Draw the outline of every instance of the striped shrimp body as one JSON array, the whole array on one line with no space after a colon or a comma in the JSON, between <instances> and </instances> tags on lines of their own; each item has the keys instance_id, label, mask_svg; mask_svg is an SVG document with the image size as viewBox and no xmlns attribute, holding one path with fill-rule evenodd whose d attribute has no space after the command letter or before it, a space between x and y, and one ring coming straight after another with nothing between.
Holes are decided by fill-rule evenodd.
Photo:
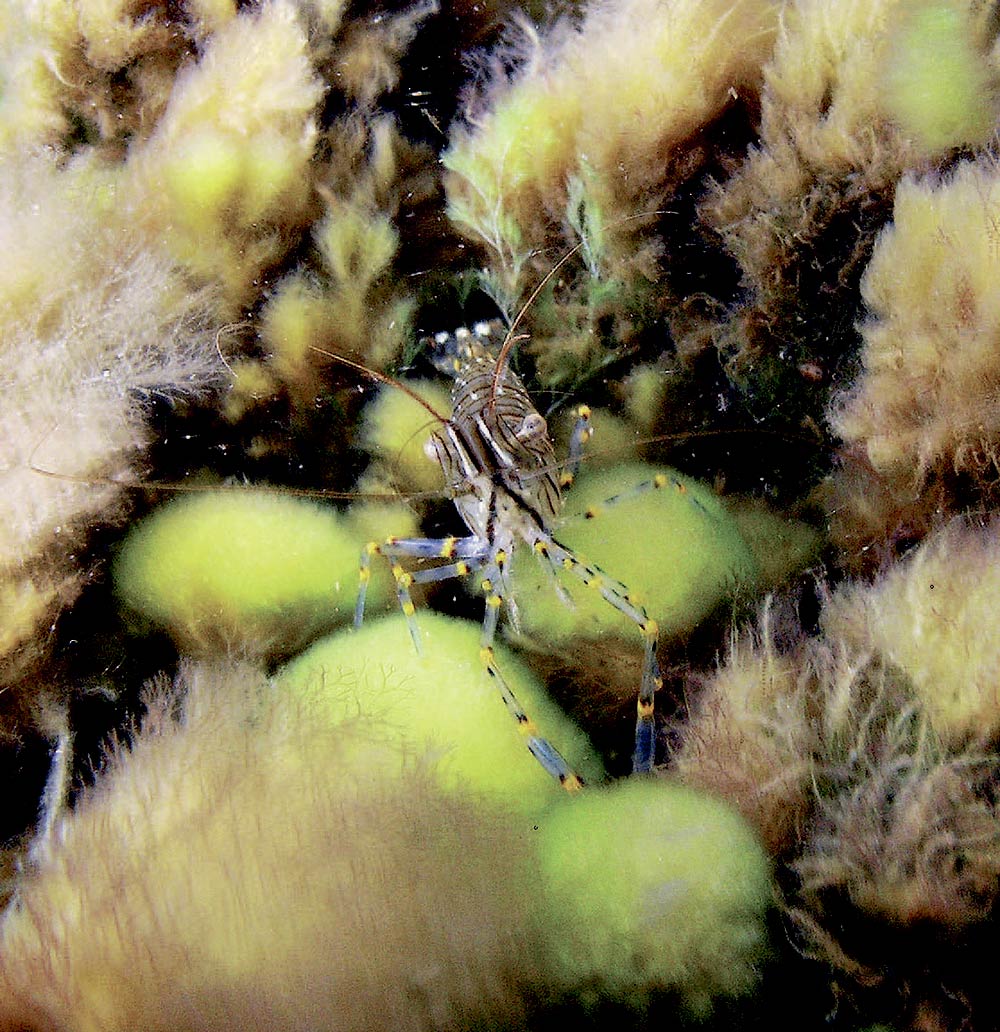
<instances>
[{"instance_id":1,"label":"striped shrimp body","mask_svg":"<svg viewBox=\"0 0 1000 1032\"><path fill-rule=\"evenodd\" d=\"M355 626L362 624L372 556L383 555L391 564L399 602L418 652L421 641L409 586L475 574L486 600L480 647L481 659L529 748L540 764L570 792L583 784L555 747L542 736L511 691L496 664L493 648L500 611L505 607L514 626L518 621L510 590L509 562L515 548L527 546L547 569L559 594L558 576L564 572L579 579L636 624L645 641L644 663L638 698L633 772L649 772L655 759L654 695L661 682L656 656L657 626L621 585L556 541L552 531L562 511L562 490L570 484L591 431L588 408L579 407L566 464L558 465L545 420L504 358L506 347L496 351L489 346L490 324L479 324L473 329L438 335L434 340L434 364L454 375L452 415L429 437L427 453L440 464L456 508L469 531L467 537L425 538L393 538L367 544L362 554ZM418 567L408 571L401 563L408 558Z\"/></svg>"}]
</instances>

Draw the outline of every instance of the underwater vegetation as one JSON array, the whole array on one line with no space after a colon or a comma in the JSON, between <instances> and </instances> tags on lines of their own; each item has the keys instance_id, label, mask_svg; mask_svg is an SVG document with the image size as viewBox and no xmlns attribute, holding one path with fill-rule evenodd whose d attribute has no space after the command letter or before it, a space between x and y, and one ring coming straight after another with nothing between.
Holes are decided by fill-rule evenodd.
<instances>
[{"instance_id":1,"label":"underwater vegetation","mask_svg":"<svg viewBox=\"0 0 1000 1032\"><path fill-rule=\"evenodd\" d=\"M519 1027L538 993L587 993L603 981L619 996L672 987L693 1013L752 984L765 936L762 916L770 897L769 861L750 831L728 807L675 785L637 781L594 791L580 806L535 814L535 829L470 783L460 784L443 760L390 732L373 734L368 712L336 707L334 698L357 682L330 680L323 692L278 691L250 667L188 665L175 684L155 683L147 690L145 723L108 754L99 782L61 824L57 842L43 843L3 925L0 1018L4 1027L138 1028L461 1028L478 1021ZM606 869L603 850L622 835L633 844L618 868ZM666 894L673 904L651 915L646 898ZM669 859L653 869L647 855L661 849ZM671 924L682 913L687 933L678 939Z\"/></svg>"},{"instance_id":2,"label":"underwater vegetation","mask_svg":"<svg viewBox=\"0 0 1000 1032\"><path fill-rule=\"evenodd\" d=\"M340 0L0 0L0 781L0 1030L538 1028L569 1020L591 1027L993 1029L1000 1021L992 974L1000 890L1000 299L1000 15L987 0L580 0L347 4ZM536 405L516 439L554 444L555 466L524 474L526 484L566 482L554 537L578 562L518 545L489 578L463 569L454 541L542 518L523 498L512 514L494 494L480 526L464 526L430 438L449 424L452 396L434 340L488 319L509 329L509 362ZM655 669L654 771L630 778L639 683ZM565 756L567 793L524 746ZM413 562L392 552L391 538L430 540ZM502 611L492 652L481 628L491 608ZM355 624L363 549L367 592L364 623ZM496 690L502 677L526 715Z\"/></svg>"}]
</instances>

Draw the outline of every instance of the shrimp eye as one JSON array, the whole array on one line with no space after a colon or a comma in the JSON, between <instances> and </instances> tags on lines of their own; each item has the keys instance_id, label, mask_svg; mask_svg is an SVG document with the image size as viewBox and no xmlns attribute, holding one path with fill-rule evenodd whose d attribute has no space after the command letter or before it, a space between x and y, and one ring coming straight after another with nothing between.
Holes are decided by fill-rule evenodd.
<instances>
[{"instance_id":1,"label":"shrimp eye","mask_svg":"<svg viewBox=\"0 0 1000 1032\"><path fill-rule=\"evenodd\" d=\"M517 440L525 440L535 438L547 434L547 424L545 419L537 412L532 412L526 415L521 425L516 434Z\"/></svg>"}]
</instances>

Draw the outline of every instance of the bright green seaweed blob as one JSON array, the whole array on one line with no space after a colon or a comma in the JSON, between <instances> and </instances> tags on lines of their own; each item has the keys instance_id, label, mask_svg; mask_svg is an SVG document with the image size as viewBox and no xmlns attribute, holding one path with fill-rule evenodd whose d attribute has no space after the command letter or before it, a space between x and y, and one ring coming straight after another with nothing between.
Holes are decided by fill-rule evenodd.
<instances>
[{"instance_id":1,"label":"bright green seaweed blob","mask_svg":"<svg viewBox=\"0 0 1000 1032\"><path fill-rule=\"evenodd\" d=\"M438 771L444 785L475 791L534 819L552 801L565 793L528 751L513 719L508 715L498 691L480 662L479 625L421 610L417 615L422 649L416 653L404 618L399 615L365 623L360 630L336 634L317 643L289 664L281 674L281 682L301 692L323 693L332 720L367 719L380 734L397 735L413 744L415 754L439 756ZM537 727L588 782L602 778L602 766L588 740L549 699L537 679L512 655L499 644L496 648L496 665Z\"/></svg>"},{"instance_id":2,"label":"bright green seaweed blob","mask_svg":"<svg viewBox=\"0 0 1000 1032\"><path fill-rule=\"evenodd\" d=\"M984 144L992 134L997 113L996 81L984 47L978 40L969 13L950 2L923 2L914 4L902 29L894 40L884 72L884 100L892 118L923 147L933 153L964 145Z\"/></svg>"},{"instance_id":3,"label":"bright green seaweed blob","mask_svg":"<svg viewBox=\"0 0 1000 1032\"><path fill-rule=\"evenodd\" d=\"M823 544L823 536L817 529L802 521L789 519L770 509L757 499L727 499L726 508L759 566L761 575L760 586L766 590L776 590L790 578L817 560Z\"/></svg>"},{"instance_id":4,"label":"bright green seaweed blob","mask_svg":"<svg viewBox=\"0 0 1000 1032\"><path fill-rule=\"evenodd\" d=\"M641 1006L649 993L658 989L676 990L688 1011L700 1016L710 1011L714 998L743 994L753 987L768 944L764 919L772 897L769 860L745 820L721 801L665 779L638 778L584 791L548 811L539 825L537 844L542 868L541 919L551 938L560 981L572 992L584 988Z\"/></svg>"},{"instance_id":5,"label":"bright green seaweed blob","mask_svg":"<svg viewBox=\"0 0 1000 1032\"><path fill-rule=\"evenodd\" d=\"M732 518L707 486L673 471L634 463L580 477L567 500L567 513L579 513L555 532L559 541L611 578L623 583L667 637L688 632L737 589L755 586L759 576L759 567ZM557 645L577 635L594 637L611 632L630 633L630 624L595 589L586 587L571 571L560 571L560 580L573 604L569 606L559 599L538 559L523 549L515 552L512 579L524 630ZM666 482L661 489L635 490L638 485L651 483L660 475ZM623 493L628 495L612 505L604 505L607 499ZM592 519L581 514L593 510Z\"/></svg>"},{"instance_id":6,"label":"bright green seaweed blob","mask_svg":"<svg viewBox=\"0 0 1000 1032\"><path fill-rule=\"evenodd\" d=\"M131 532L115 561L113 571L116 593L131 609L155 625L166 628L185 649L201 653L228 650L254 655L290 654L324 630L351 617L358 584L357 562L364 540L351 521L328 506L279 494L249 490L214 492L179 498L165 505ZM372 579L373 605L388 601L389 588L384 579Z\"/></svg>"},{"instance_id":7,"label":"bright green seaweed blob","mask_svg":"<svg viewBox=\"0 0 1000 1032\"><path fill-rule=\"evenodd\" d=\"M371 455L383 457L393 475L393 479L403 491L433 491L442 489L443 476L440 464L423 450L431 435L451 412L450 391L438 382L419 381L407 383L408 393L394 389L382 389L375 400L366 407L363 418L361 436L362 445ZM415 399L414 395L440 414L439 420Z\"/></svg>"}]
</instances>

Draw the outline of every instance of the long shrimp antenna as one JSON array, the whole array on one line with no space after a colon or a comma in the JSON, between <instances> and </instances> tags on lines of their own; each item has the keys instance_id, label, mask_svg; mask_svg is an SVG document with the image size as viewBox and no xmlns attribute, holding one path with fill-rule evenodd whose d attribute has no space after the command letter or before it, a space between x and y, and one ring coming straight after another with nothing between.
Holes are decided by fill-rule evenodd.
<instances>
[{"instance_id":1,"label":"long shrimp antenna","mask_svg":"<svg viewBox=\"0 0 1000 1032\"><path fill-rule=\"evenodd\" d=\"M509 328L497 357L490 392L490 409L492 414L508 356L513 346L526 335L515 336L517 328L548 283L569 260L584 247L586 241L582 238L554 264L533 290L516 315ZM652 210L623 217L609 225L607 229L615 229L634 220L676 213L669 210Z\"/></svg>"},{"instance_id":2,"label":"long shrimp antenna","mask_svg":"<svg viewBox=\"0 0 1000 1032\"><path fill-rule=\"evenodd\" d=\"M310 346L311 350L358 372L371 379L402 391L425 410L437 424L446 423L448 418L440 413L428 402L405 384L349 358L315 346ZM47 479L93 487L102 486L125 488L132 486L113 477L97 477L58 472L40 465L36 457L48 433L34 445L28 458L27 467L34 473ZM255 490L302 497L319 497L333 499L350 499L356 497L356 492L328 490L318 491L298 489L289 486L275 487L255 485ZM166 481L148 485L148 489L180 494L204 492L205 485L174 481ZM407 495L408 500L437 497L439 492L418 492ZM213 486L213 490L225 490L236 491L244 489L242 485L222 484ZM374 500L397 500L397 495L366 494L367 498ZM240 324L221 328L219 333L238 328Z\"/></svg>"},{"instance_id":3,"label":"long shrimp antenna","mask_svg":"<svg viewBox=\"0 0 1000 1032\"><path fill-rule=\"evenodd\" d=\"M346 357L315 346L310 345L310 350L331 359L337 363L354 370L378 382L402 391L425 410L437 422L443 424L448 422L448 417L441 414L428 402L405 384L397 379L377 371Z\"/></svg>"},{"instance_id":4,"label":"long shrimp antenna","mask_svg":"<svg viewBox=\"0 0 1000 1032\"><path fill-rule=\"evenodd\" d=\"M45 435L35 443L27 459L27 469L42 477L59 482L90 487L111 487L127 490L161 491L173 494L202 494L209 490L217 492L237 492L251 490L260 493L316 499L355 500L359 494L355 491L327 489L303 489L285 485L279 486L260 484L220 483L216 484L192 483L181 481L160 481L148 483L132 483L109 476L95 476L58 472L41 465L36 457L49 435L58 429L58 423L53 423ZM406 501L417 501L440 498L440 491L410 492L404 496ZM364 493L365 500L390 502L399 501L401 496L396 493Z\"/></svg>"}]
</instances>

